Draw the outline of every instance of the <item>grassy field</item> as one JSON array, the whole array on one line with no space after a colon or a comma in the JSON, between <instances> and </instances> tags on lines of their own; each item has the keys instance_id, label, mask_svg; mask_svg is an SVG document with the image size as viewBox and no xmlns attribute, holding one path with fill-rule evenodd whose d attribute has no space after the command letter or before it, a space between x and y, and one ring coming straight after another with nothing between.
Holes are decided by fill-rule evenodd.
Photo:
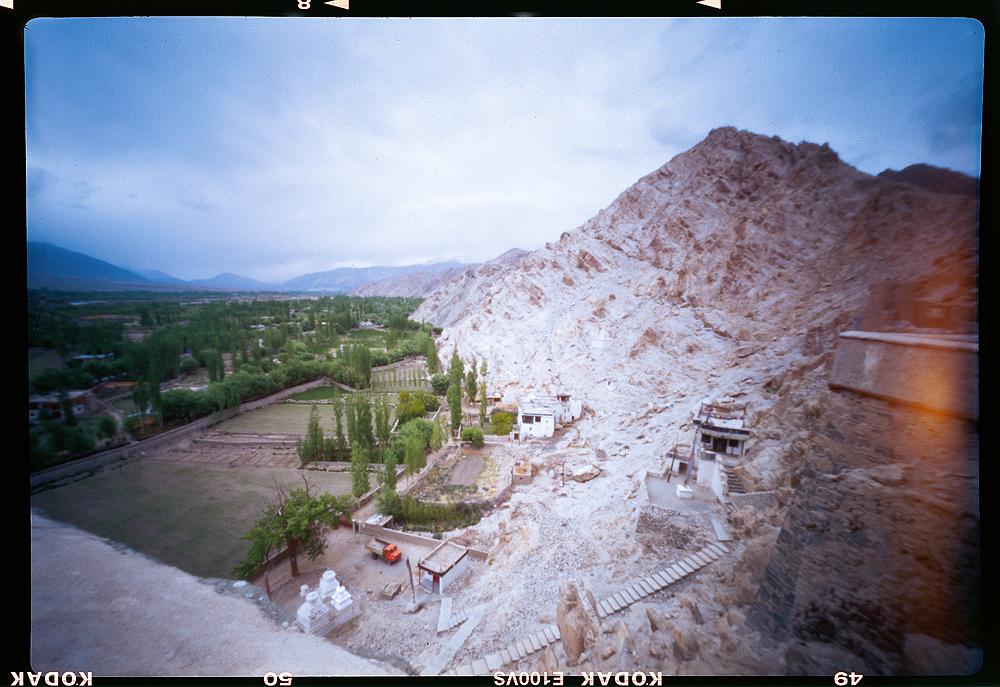
<instances>
[{"instance_id":1,"label":"grassy field","mask_svg":"<svg viewBox=\"0 0 1000 687\"><path fill-rule=\"evenodd\" d=\"M231 571L246 554L248 542L239 538L259 519L263 508L274 499L273 479L287 488L303 487L302 475L306 474L312 493L350 493L350 475L345 473L302 472L294 469L266 468L232 469L220 466L146 462L125 467L125 471L113 470L31 496L31 507L42 509L49 518L70 524L125 545L197 576L232 578Z\"/></svg>"},{"instance_id":2,"label":"grassy field","mask_svg":"<svg viewBox=\"0 0 1000 687\"><path fill-rule=\"evenodd\" d=\"M291 397L292 400L301 401L332 400L340 398L345 392L338 387L330 386L319 386L297 394Z\"/></svg>"},{"instance_id":3,"label":"grassy field","mask_svg":"<svg viewBox=\"0 0 1000 687\"><path fill-rule=\"evenodd\" d=\"M277 403L265 408L241 415L217 426L218 431L237 433L260 433L297 434L306 435L311 409L314 405L317 409L321 427L326 435L335 434L334 406L327 403ZM390 403L395 404L398 398L397 394L389 394ZM346 413L344 419L344 430L346 433ZM394 419L394 415L390 413L390 424Z\"/></svg>"}]
</instances>

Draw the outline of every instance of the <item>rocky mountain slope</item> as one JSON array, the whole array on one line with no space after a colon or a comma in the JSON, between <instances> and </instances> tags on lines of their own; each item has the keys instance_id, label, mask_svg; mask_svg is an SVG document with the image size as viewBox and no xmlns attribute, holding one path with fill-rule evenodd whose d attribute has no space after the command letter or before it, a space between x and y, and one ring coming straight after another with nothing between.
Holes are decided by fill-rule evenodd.
<instances>
[{"instance_id":1,"label":"rocky mountain slope","mask_svg":"<svg viewBox=\"0 0 1000 687\"><path fill-rule=\"evenodd\" d=\"M913 184L867 175L846 164L827 145L789 142L723 127L632 186L595 217L514 265L468 272L426 299L413 318L445 327L438 342L443 360L456 348L463 360L488 360L490 390L566 392L583 401L587 413L569 439L588 449L603 471L583 495L553 502L535 495L547 507L513 508L476 526L480 536L504 541L503 558L539 557L545 548L535 535L512 540L509 532L537 533L581 520L600 543L593 560L613 560L617 576L648 562L636 529L636 480L643 470L660 471L672 446L692 440L692 415L702 401L731 399L748 404L753 439L737 471L751 490L775 490L779 508L730 512L729 519L739 542L734 563L689 592L701 607L722 616L715 629L693 624L682 607L666 602L625 618L615 631L632 653L589 651L579 670L663 669L666 674L824 674L851 664L873 673L958 672L975 663L975 600L978 511L967 504L977 501L978 426L959 423L935 434L925 417L878 400L846 400L828 387L838 333L856 327L977 334L978 228L975 196L932 192ZM899 608L917 595L894 596L904 579L920 578L914 589L943 587L962 610L944 631L918 621ZM903 512L915 493L934 481L958 497L952 510ZM799 572L789 573L789 562L803 558L801 542L817 541L815 524L801 522L813 509L826 510L827 535ZM778 632L773 625L782 610L760 595L786 594L788 617ZM498 585L523 573L503 564L485 575ZM885 434L899 426L914 440L896 447ZM601 584L592 570L576 572L581 584ZM950 445L948 461L922 454ZM869 501L886 505L876 513L859 513ZM863 608L846 601L866 589ZM937 533L944 524L954 535L946 544ZM674 636L657 629L666 626L658 613L666 613ZM865 581L881 569L884 577L876 586ZM936 618L950 606L934 601ZM841 561L868 561L854 569ZM817 625L817 612L833 620Z\"/></svg>"},{"instance_id":2,"label":"rocky mountain slope","mask_svg":"<svg viewBox=\"0 0 1000 687\"><path fill-rule=\"evenodd\" d=\"M429 297L413 316L446 327L439 344L446 354L456 345L462 357L488 357L492 383L501 388L558 387L585 399L593 409L607 403L645 406L645 401L690 386L710 386L715 395L738 391L708 381L733 366L782 369L806 354L830 348L835 333L861 314L878 285L905 282L929 299L957 303L975 299L976 205L972 197L930 193L913 186L878 179L850 167L825 145L789 143L728 128L713 130L704 141L639 181L597 216L514 265L501 266L450 284Z\"/></svg>"},{"instance_id":3,"label":"rocky mountain slope","mask_svg":"<svg viewBox=\"0 0 1000 687\"><path fill-rule=\"evenodd\" d=\"M462 290L460 284L469 279L474 280L481 271L484 276L495 273L498 267L508 267L520 263L530 252L519 249L512 249L484 264L465 265L440 271L436 273L418 272L390 279L385 279L353 289L348 295L361 297L374 296L399 297L417 297L424 298L447 287L453 280L458 282L454 288L448 288L453 294Z\"/></svg>"}]
</instances>

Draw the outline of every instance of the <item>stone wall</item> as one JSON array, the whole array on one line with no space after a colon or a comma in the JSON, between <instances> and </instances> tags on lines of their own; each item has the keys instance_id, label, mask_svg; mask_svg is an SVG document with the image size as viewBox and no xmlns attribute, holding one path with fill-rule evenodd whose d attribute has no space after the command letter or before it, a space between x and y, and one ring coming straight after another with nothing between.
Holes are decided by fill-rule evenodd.
<instances>
[{"instance_id":1,"label":"stone wall","mask_svg":"<svg viewBox=\"0 0 1000 687\"><path fill-rule=\"evenodd\" d=\"M944 672L960 673L976 669L957 657L968 656L967 647L981 645L978 436L978 423L914 406L845 391L826 391L805 461L794 482L795 487L777 543L747 620L749 626L766 631L775 639L831 643L854 653L876 674L903 674L914 671L915 656L906 647L921 645L913 638L929 638L955 651L945 651Z\"/></svg>"},{"instance_id":2,"label":"stone wall","mask_svg":"<svg viewBox=\"0 0 1000 687\"><path fill-rule=\"evenodd\" d=\"M978 421L978 337L968 336L850 331L840 334L830 382L830 386L912 404Z\"/></svg>"}]
</instances>

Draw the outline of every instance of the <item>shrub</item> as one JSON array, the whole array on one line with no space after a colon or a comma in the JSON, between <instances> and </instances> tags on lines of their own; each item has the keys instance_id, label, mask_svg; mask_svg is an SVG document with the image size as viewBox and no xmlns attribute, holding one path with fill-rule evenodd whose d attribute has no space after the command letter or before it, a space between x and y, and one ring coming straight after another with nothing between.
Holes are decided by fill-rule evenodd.
<instances>
[{"instance_id":1,"label":"shrub","mask_svg":"<svg viewBox=\"0 0 1000 687\"><path fill-rule=\"evenodd\" d=\"M471 441L475 447L482 447L484 444L484 434L482 428L478 427L466 427L461 432L461 437L462 441Z\"/></svg>"}]
</instances>

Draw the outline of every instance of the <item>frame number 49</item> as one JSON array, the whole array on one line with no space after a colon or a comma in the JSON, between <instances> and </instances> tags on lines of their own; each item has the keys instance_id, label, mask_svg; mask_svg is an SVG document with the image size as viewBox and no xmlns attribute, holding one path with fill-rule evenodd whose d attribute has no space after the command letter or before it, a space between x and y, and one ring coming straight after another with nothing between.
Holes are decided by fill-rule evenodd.
<instances>
[{"instance_id":1,"label":"frame number 49","mask_svg":"<svg viewBox=\"0 0 1000 687\"><path fill-rule=\"evenodd\" d=\"M859 684L863 676L862 674L858 674L852 671L851 673L839 672L834 675L834 682L838 687L842 687L848 685L855 686Z\"/></svg>"}]
</instances>

